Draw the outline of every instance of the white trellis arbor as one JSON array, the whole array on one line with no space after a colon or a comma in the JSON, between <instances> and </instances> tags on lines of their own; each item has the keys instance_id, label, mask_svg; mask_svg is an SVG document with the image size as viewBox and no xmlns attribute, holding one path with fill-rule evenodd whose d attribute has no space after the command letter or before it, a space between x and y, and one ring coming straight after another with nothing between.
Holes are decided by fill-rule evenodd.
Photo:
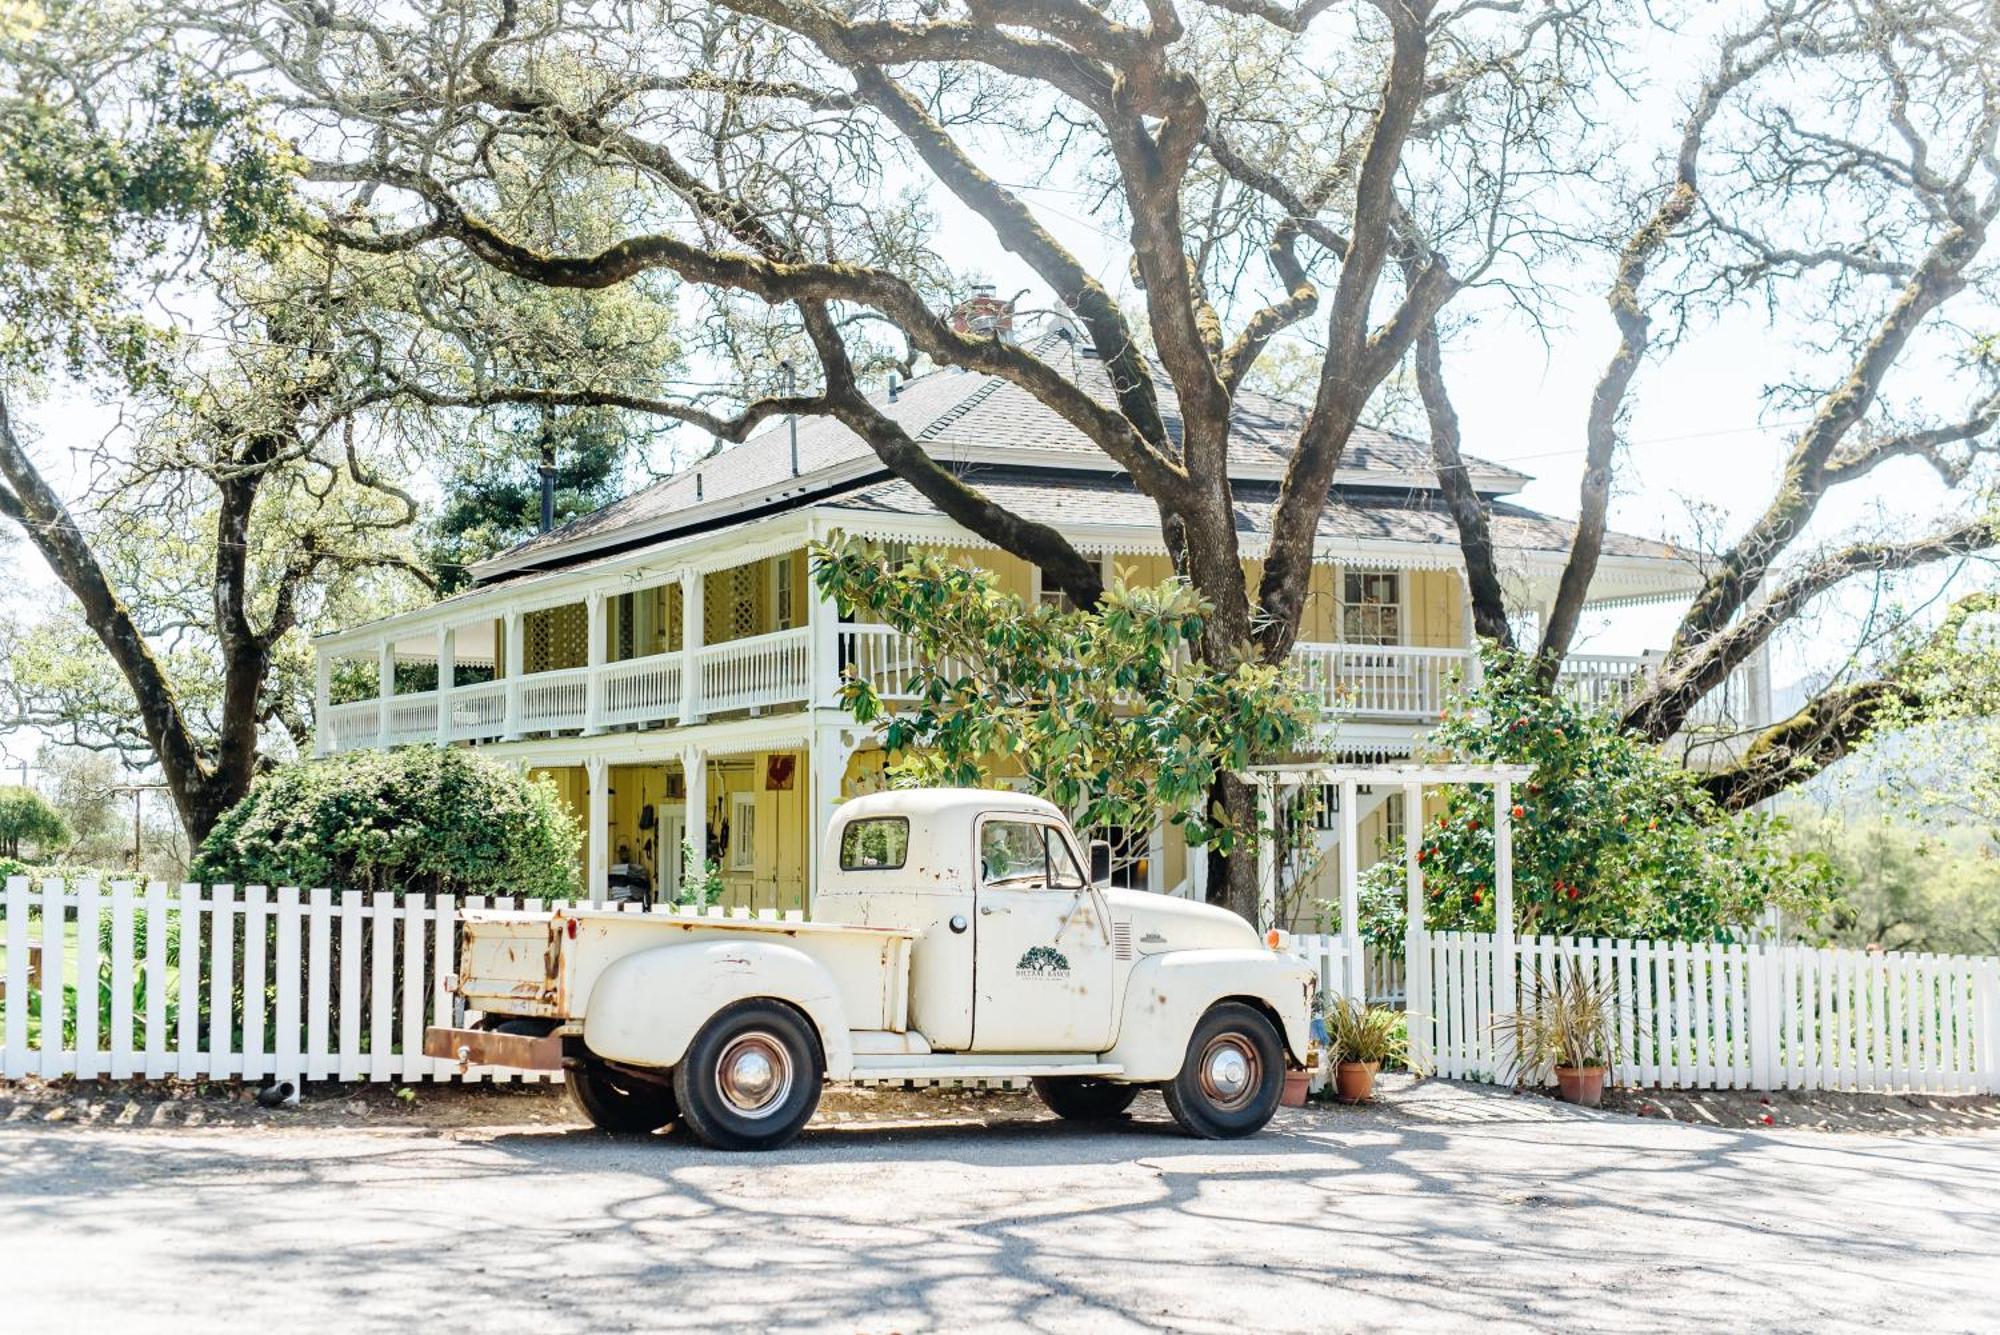
<instances>
[{"instance_id":1,"label":"white trellis arbor","mask_svg":"<svg viewBox=\"0 0 2000 1335\"><path fill-rule=\"evenodd\" d=\"M1400 787L1404 795L1407 914L1405 961L1411 995L1426 981L1419 973L1428 955L1422 872L1417 856L1424 789L1431 786L1470 785L1491 787L1495 844L1495 908L1497 977L1513 978L1515 957L1512 869L1512 814L1514 784L1525 782L1534 771L1526 765L1389 763L1360 765L1326 762L1255 765L1241 774L1258 789L1261 829L1272 831L1283 791L1307 785L1330 785L1338 788L1340 934L1344 948L1344 990L1348 995L1365 996L1359 918L1358 790L1365 786ZM1277 865L1275 841L1267 836L1259 843L1260 927L1269 928L1277 916Z\"/></svg>"}]
</instances>

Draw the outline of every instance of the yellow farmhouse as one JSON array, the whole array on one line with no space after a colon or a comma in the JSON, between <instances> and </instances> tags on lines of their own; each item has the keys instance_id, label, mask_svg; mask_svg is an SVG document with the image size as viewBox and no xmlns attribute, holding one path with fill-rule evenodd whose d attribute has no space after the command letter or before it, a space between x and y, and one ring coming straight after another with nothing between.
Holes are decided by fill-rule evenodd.
<instances>
[{"instance_id":1,"label":"yellow farmhouse","mask_svg":"<svg viewBox=\"0 0 2000 1335\"><path fill-rule=\"evenodd\" d=\"M783 422L678 474L474 566L469 589L418 611L326 634L316 641L318 748L322 753L424 742L472 746L553 780L586 828L583 875L592 900L677 892L684 838L704 847L723 872L729 905L806 908L820 827L839 800L883 786L880 738L838 707L842 678L859 673L892 698L909 664L908 647L886 627L843 621L807 578L806 547L836 532L945 552L989 568L1022 599L1045 598L1036 569L975 539L888 472L863 441L830 418ZM1348 446L1321 526L1312 595L1295 652L1343 757L1403 757L1476 665L1459 549L1423 443L1363 427ZM1054 525L1129 582L1156 582L1170 573L1153 506L1107 458L1027 393L994 377L943 369L883 390L876 402L934 455L1014 512ZM1528 479L1506 467L1470 460L1476 490L1492 502L1493 539L1524 623L1553 597L1571 526L1504 500ZM1239 396L1230 464L1243 550L1254 568L1302 408L1247 391ZM1598 607L1685 598L1699 582L1689 556L1661 542L1611 534L1591 594ZM1161 893L1201 896L1205 869L1168 828L1115 832L1117 880ZM1576 657L1564 680L1593 699L1615 699L1644 678L1650 657ZM1109 401L1103 365L1068 327L1040 337L1036 353ZM1769 714L1761 659L1716 698L1718 733ZM1403 823L1400 794L1363 795L1358 855L1364 866Z\"/></svg>"}]
</instances>

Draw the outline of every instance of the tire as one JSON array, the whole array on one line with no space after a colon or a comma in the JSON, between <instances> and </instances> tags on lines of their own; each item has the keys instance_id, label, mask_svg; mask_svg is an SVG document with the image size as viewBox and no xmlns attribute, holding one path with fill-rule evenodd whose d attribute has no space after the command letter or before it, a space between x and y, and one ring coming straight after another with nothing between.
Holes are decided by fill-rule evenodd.
<instances>
[{"instance_id":1,"label":"tire","mask_svg":"<svg viewBox=\"0 0 2000 1335\"><path fill-rule=\"evenodd\" d=\"M680 1118L680 1109L672 1084L642 1080L619 1072L590 1057L569 1066L567 1083L572 1101L588 1120L599 1129L620 1134L648 1134Z\"/></svg>"},{"instance_id":2,"label":"tire","mask_svg":"<svg viewBox=\"0 0 2000 1335\"><path fill-rule=\"evenodd\" d=\"M1067 1120L1082 1121L1099 1121L1122 1117L1141 1091L1139 1085L1114 1083L1090 1077L1034 1077L1031 1082L1036 1094L1052 1112Z\"/></svg>"},{"instance_id":3,"label":"tire","mask_svg":"<svg viewBox=\"0 0 2000 1335\"><path fill-rule=\"evenodd\" d=\"M768 1150L784 1145L797 1135L817 1109L824 1079L824 1061L818 1036L808 1022L791 1007L775 1001L754 1000L735 1003L714 1015L696 1036L675 1072L674 1085L687 1126L706 1144L723 1150Z\"/></svg>"},{"instance_id":4,"label":"tire","mask_svg":"<svg viewBox=\"0 0 2000 1335\"><path fill-rule=\"evenodd\" d=\"M1243 1003L1225 1002L1213 1006L1195 1026L1180 1073L1162 1089L1169 1112L1187 1135L1205 1139L1230 1139L1252 1135L1267 1124L1281 1101L1285 1072L1285 1049L1277 1029L1263 1013Z\"/></svg>"}]
</instances>

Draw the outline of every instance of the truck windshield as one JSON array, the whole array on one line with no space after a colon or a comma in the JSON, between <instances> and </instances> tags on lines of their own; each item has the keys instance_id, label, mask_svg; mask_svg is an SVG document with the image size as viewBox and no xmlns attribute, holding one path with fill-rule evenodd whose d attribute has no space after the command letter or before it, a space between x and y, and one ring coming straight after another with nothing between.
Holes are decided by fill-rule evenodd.
<instances>
[{"instance_id":1,"label":"truck windshield","mask_svg":"<svg viewBox=\"0 0 2000 1335\"><path fill-rule=\"evenodd\" d=\"M1053 827L1040 823L1021 821L988 821L981 827L980 842L981 880L988 885L1046 886L1063 889L1080 889L1086 883L1066 842Z\"/></svg>"}]
</instances>

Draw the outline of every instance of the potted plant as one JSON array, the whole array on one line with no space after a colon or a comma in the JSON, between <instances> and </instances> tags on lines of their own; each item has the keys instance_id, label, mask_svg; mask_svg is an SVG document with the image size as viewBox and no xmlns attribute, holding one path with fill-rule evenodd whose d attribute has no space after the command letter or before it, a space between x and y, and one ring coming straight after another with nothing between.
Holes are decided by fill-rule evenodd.
<instances>
[{"instance_id":1,"label":"potted plant","mask_svg":"<svg viewBox=\"0 0 2000 1335\"><path fill-rule=\"evenodd\" d=\"M1368 1006L1358 998L1344 997L1331 1001L1326 1010L1327 1043L1335 1061L1335 1090L1341 1100L1353 1104L1371 1099L1375 1078L1384 1062L1405 1060L1408 1051L1402 1015L1388 1008Z\"/></svg>"},{"instance_id":2,"label":"potted plant","mask_svg":"<svg viewBox=\"0 0 2000 1335\"><path fill-rule=\"evenodd\" d=\"M1599 981L1580 968L1570 967L1557 982L1537 971L1530 985L1525 1007L1495 1022L1509 1040L1516 1083L1543 1082L1553 1073L1561 1099L1588 1107L1599 1106L1608 1073L1616 999L1615 990L1608 981Z\"/></svg>"}]
</instances>

